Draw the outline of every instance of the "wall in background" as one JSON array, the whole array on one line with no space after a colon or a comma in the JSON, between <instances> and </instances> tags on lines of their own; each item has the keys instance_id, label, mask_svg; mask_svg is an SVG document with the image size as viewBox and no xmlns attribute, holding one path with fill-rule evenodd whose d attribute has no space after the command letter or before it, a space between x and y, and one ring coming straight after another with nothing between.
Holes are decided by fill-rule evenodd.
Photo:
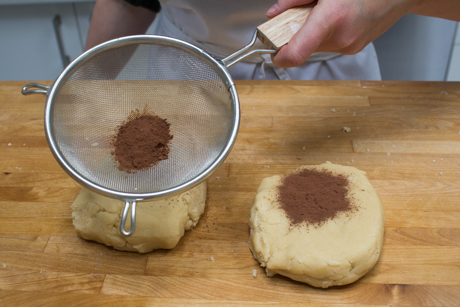
<instances>
[{"instance_id":1,"label":"wall in background","mask_svg":"<svg viewBox=\"0 0 460 307\"><path fill-rule=\"evenodd\" d=\"M442 81L446 80L450 64L451 55L457 23L452 21L435 18L409 14L403 17L381 36L374 41L378 56L383 80L409 80L432 81Z\"/></svg>"},{"instance_id":2,"label":"wall in background","mask_svg":"<svg viewBox=\"0 0 460 307\"><path fill-rule=\"evenodd\" d=\"M459 23L457 23L456 32L456 34L452 51L450 61L447 77L446 81L460 81L460 27Z\"/></svg>"}]
</instances>

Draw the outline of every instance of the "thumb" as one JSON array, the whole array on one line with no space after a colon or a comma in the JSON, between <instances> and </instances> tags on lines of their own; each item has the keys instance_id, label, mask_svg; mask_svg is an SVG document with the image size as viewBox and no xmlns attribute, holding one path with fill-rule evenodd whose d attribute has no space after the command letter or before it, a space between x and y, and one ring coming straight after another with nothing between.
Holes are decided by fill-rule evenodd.
<instances>
[{"instance_id":1,"label":"thumb","mask_svg":"<svg viewBox=\"0 0 460 307\"><path fill-rule=\"evenodd\" d=\"M278 2L273 5L266 13L267 18L272 18L276 16L290 8L303 5L309 4L314 2L317 0L278 0Z\"/></svg>"}]
</instances>

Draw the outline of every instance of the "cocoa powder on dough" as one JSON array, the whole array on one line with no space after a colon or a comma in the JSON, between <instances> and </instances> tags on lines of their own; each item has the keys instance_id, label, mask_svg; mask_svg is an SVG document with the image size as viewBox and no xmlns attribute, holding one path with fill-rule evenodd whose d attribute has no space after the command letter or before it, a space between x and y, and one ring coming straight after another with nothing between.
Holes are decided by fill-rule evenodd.
<instances>
[{"instance_id":1,"label":"cocoa powder on dough","mask_svg":"<svg viewBox=\"0 0 460 307\"><path fill-rule=\"evenodd\" d=\"M305 169L296 174L292 174L285 176L279 188L279 192L278 199L282 208L286 213L290 220L292 225L296 225L305 221L309 224L318 226L329 219L333 219L339 212L352 211L353 209L347 196L348 192L348 181L345 176L337 175L327 172L322 172L314 170Z\"/></svg>"},{"instance_id":2,"label":"cocoa powder on dough","mask_svg":"<svg viewBox=\"0 0 460 307\"><path fill-rule=\"evenodd\" d=\"M115 136L111 144L115 148L111 151L118 164L118 169L126 172L131 173L148 168L163 160L167 159L170 151L169 144L173 137L170 133L170 123L149 111L147 107L141 111L136 109L129 115L127 120L117 127Z\"/></svg>"}]
</instances>

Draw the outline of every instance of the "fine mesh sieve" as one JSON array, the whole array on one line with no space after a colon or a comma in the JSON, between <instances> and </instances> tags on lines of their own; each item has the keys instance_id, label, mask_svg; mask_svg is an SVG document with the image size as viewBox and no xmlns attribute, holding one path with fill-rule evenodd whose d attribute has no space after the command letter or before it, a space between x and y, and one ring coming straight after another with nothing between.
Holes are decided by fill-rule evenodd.
<instances>
[{"instance_id":1,"label":"fine mesh sieve","mask_svg":"<svg viewBox=\"0 0 460 307\"><path fill-rule=\"evenodd\" d=\"M51 87L35 84L28 84L23 89L23 94L42 93L48 95L45 111L45 131L52 153L66 172L82 185L95 191L125 201L125 205L120 223L120 232L128 237L135 229L136 202L140 200L166 198L190 188L205 180L223 161L228 154L235 140L238 131L240 116L239 102L233 81L226 68L255 53L272 53L276 50L260 49L248 51L255 43L258 32L256 31L250 44L222 60L216 59L203 50L185 42L172 38L146 35L125 37L104 43L84 53L70 64L55 81ZM131 173L119 170L112 154L111 142L118 126L136 109L141 110L147 107L169 123L172 136L169 157L150 168ZM39 87L43 90L30 90L31 87ZM131 208L131 220L126 221ZM127 232L125 226L130 228Z\"/></svg>"}]
</instances>

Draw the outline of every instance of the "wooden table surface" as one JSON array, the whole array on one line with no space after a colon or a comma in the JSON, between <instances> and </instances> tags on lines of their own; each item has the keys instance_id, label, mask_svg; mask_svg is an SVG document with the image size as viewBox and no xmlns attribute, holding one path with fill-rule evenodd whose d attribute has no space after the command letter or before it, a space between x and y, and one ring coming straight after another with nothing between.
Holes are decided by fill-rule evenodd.
<instances>
[{"instance_id":1,"label":"wooden table surface","mask_svg":"<svg viewBox=\"0 0 460 307\"><path fill-rule=\"evenodd\" d=\"M460 306L460 83L394 82L359 82L237 81L242 110L241 127L235 146L223 165L208 180L207 208L197 227L185 235L175 249L155 251L144 255L120 251L78 238L72 224L70 206L81 187L67 176L50 153L43 128L44 95L22 96L20 91L25 82L0 82L0 306L89 306L94 305L119 306L190 306L197 305L220 306L234 305L255 306L340 306ZM319 289L279 276L267 278L248 248L248 216L258 184L266 176L288 173L300 165L320 164L326 161L353 166L366 171L382 202L386 218L384 247L379 262L366 276L348 286ZM351 132L341 132L344 126L351 128ZM252 269L257 269L258 275L254 279Z\"/></svg>"}]
</instances>

